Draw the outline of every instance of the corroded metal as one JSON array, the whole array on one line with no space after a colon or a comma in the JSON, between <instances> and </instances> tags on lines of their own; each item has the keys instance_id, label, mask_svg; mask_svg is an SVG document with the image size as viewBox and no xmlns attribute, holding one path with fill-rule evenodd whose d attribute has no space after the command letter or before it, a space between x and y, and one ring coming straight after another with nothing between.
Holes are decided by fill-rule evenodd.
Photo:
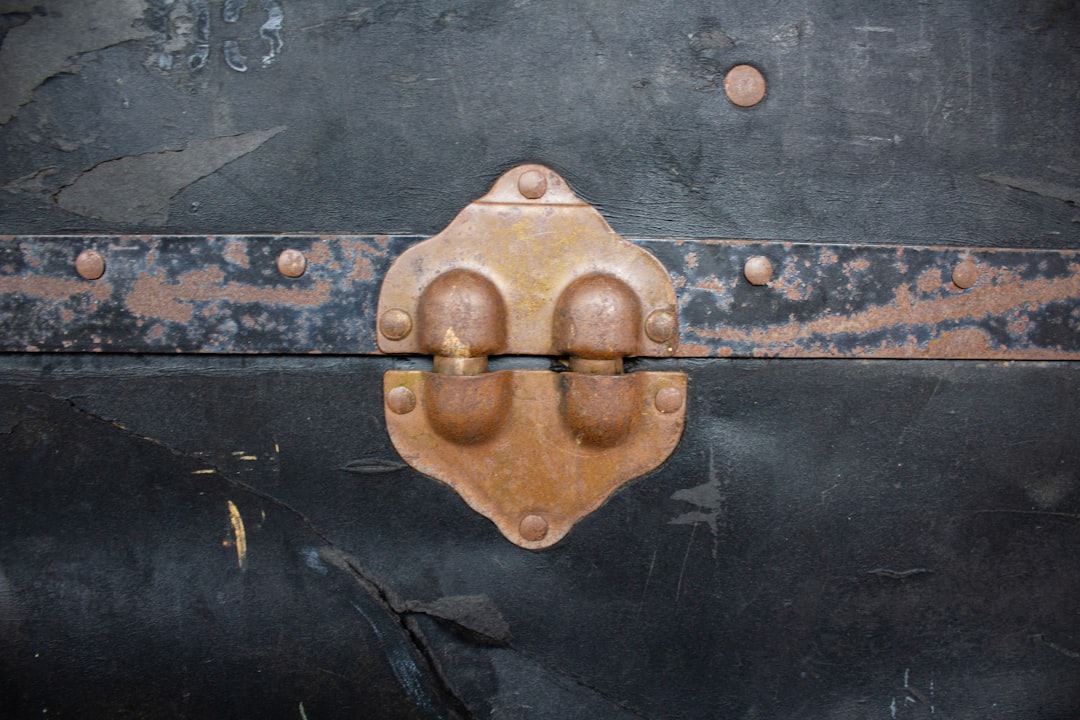
<instances>
[{"instance_id":1,"label":"corroded metal","mask_svg":"<svg viewBox=\"0 0 1080 720\"><path fill-rule=\"evenodd\" d=\"M676 446L683 430L685 413L659 410L673 389L680 399L685 396L686 378L682 373L652 372L612 376L581 376L543 371L500 371L472 377L451 377L419 371L389 371L384 378L384 393L388 403L405 387L418 399L415 411L388 417L388 432L411 466L452 486L471 508L491 519L509 540L528 549L542 549L560 541L577 521L596 509L627 479L645 474L662 463ZM583 380L605 381L607 386L583 389L573 386ZM565 411L565 402L575 403L586 416ZM625 386L612 392L611 383Z\"/></svg>"},{"instance_id":2,"label":"corroded metal","mask_svg":"<svg viewBox=\"0 0 1080 720\"><path fill-rule=\"evenodd\" d=\"M771 280L773 269L771 262L767 257L759 255L748 258L745 264L743 273L749 283L756 286L766 285Z\"/></svg>"},{"instance_id":3,"label":"corroded metal","mask_svg":"<svg viewBox=\"0 0 1080 720\"><path fill-rule=\"evenodd\" d=\"M679 326L674 288L664 268L649 254L615 235L595 210L572 195L558 174L539 166L523 166L502 176L488 195L467 207L444 232L406 251L389 269L379 297L380 348L392 352L417 352L433 356L434 372L394 371L385 375L386 425L395 448L411 466L450 485L476 510L492 520L509 540L529 549L548 547L563 537L576 521L599 506L615 488L664 462L682 434L685 377L678 372L622 374L624 357L646 354L672 355L677 345ZM565 356L570 371L561 373L514 370L487 373L487 356L512 353ZM409 332L404 318L416 317L416 333Z\"/></svg>"},{"instance_id":4,"label":"corroded metal","mask_svg":"<svg viewBox=\"0 0 1080 720\"><path fill-rule=\"evenodd\" d=\"M0 351L275 353L377 353L373 329L379 282L390 262L416 240L397 236L152 236L0 237ZM75 257L85 248L108 258L108 272L92 283L81 279L75 269ZM307 270L297 279L282 276L276 261L287 248L303 253Z\"/></svg>"},{"instance_id":5,"label":"corroded metal","mask_svg":"<svg viewBox=\"0 0 1080 720\"><path fill-rule=\"evenodd\" d=\"M282 275L292 278L297 278L302 276L306 270L307 261L303 252L293 248L289 248L281 252L278 257L277 266Z\"/></svg>"},{"instance_id":6,"label":"corroded metal","mask_svg":"<svg viewBox=\"0 0 1080 720\"><path fill-rule=\"evenodd\" d=\"M637 239L633 243L650 251L666 265L676 285L682 335L674 357L789 357L1056 360L1080 360L1080 253L1075 251L820 244L769 241ZM423 238L400 236L0 236L0 352L64 351L375 354L378 284L391 262ZM74 260L86 248L108 257L108 272L91 283L79 277ZM276 266L277 255L290 246L304 252L308 262L306 273L298 279L283 278ZM775 269L767 285L755 287L742 275L747 261L756 255L768 258ZM968 261L977 272L968 289L955 285L954 271ZM399 316L394 333L416 330Z\"/></svg>"},{"instance_id":7,"label":"corroded metal","mask_svg":"<svg viewBox=\"0 0 1080 720\"><path fill-rule=\"evenodd\" d=\"M99 253L93 250L85 250L78 255L75 263L77 273L83 278L89 280L97 280L104 274L105 268L105 261L103 256Z\"/></svg>"},{"instance_id":8,"label":"corroded metal","mask_svg":"<svg viewBox=\"0 0 1080 720\"><path fill-rule=\"evenodd\" d=\"M1080 360L1080 253L1073 251L1011 250L930 247L829 245L725 240L679 241L639 241L663 262L675 279L684 324L678 354L684 357L914 358L926 359ZM739 276L738 269L756 254L769 258L776 271L766 286L754 287ZM964 290L953 283L954 267L969 261L977 272L973 285Z\"/></svg>"},{"instance_id":9,"label":"corroded metal","mask_svg":"<svg viewBox=\"0 0 1080 720\"><path fill-rule=\"evenodd\" d=\"M505 309L505 337L497 352L506 354L555 355L562 353L554 334L556 326L556 300L582 281L587 285L626 286L625 303L638 317L634 327L617 331L633 333L630 354L645 356L670 356L676 352L675 342L656 342L649 337L640 319L659 309L677 315L676 292L664 267L647 252L616 235L599 212L573 194L563 179L551 170L537 165L524 165L502 175L488 194L465 207L443 232L403 253L387 272L379 298L380 313L396 307L416 318L421 310L421 293L444 274L468 272L487 281L500 298ZM378 348L387 353L428 353L421 331L396 340L381 334Z\"/></svg>"},{"instance_id":10,"label":"corroded metal","mask_svg":"<svg viewBox=\"0 0 1080 720\"><path fill-rule=\"evenodd\" d=\"M766 91L766 84L764 76L758 69L750 65L741 64L734 67L726 74L723 82L725 93L732 103L741 107L751 107L758 104L764 99Z\"/></svg>"}]
</instances>

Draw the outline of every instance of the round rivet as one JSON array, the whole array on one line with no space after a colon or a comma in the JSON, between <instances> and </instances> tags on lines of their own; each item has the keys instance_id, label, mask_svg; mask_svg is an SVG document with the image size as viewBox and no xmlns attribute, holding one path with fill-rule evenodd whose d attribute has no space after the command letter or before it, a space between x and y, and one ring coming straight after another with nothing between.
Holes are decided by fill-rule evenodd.
<instances>
[{"instance_id":1,"label":"round rivet","mask_svg":"<svg viewBox=\"0 0 1080 720\"><path fill-rule=\"evenodd\" d=\"M541 172L534 170L530 170L521 174L518 181L518 188L521 195L528 199L539 199L547 192L547 180Z\"/></svg>"},{"instance_id":2,"label":"round rivet","mask_svg":"<svg viewBox=\"0 0 1080 720\"><path fill-rule=\"evenodd\" d=\"M548 523L541 515L531 514L523 518L519 526L519 530L522 537L526 540L532 542L536 542L542 540L548 534Z\"/></svg>"},{"instance_id":3,"label":"round rivet","mask_svg":"<svg viewBox=\"0 0 1080 720\"><path fill-rule=\"evenodd\" d=\"M974 262L970 260L965 260L957 265L954 269L952 275L952 282L958 288L963 289L967 289L973 286L978 280L980 274L978 268Z\"/></svg>"},{"instance_id":4,"label":"round rivet","mask_svg":"<svg viewBox=\"0 0 1080 720\"><path fill-rule=\"evenodd\" d=\"M772 264L768 258L763 256L753 256L746 261L744 268L744 275L751 284L757 286L765 285L770 281L773 270Z\"/></svg>"},{"instance_id":5,"label":"round rivet","mask_svg":"<svg viewBox=\"0 0 1080 720\"><path fill-rule=\"evenodd\" d=\"M395 413L401 415L410 413L416 407L416 398L413 392L409 388L402 386L397 386L390 390L386 398L387 406Z\"/></svg>"},{"instance_id":6,"label":"round rivet","mask_svg":"<svg viewBox=\"0 0 1080 720\"><path fill-rule=\"evenodd\" d=\"M658 411L662 413L672 413L677 411L682 407L683 401L683 392L677 388L671 387L666 387L658 391L655 398L655 405Z\"/></svg>"},{"instance_id":7,"label":"round rivet","mask_svg":"<svg viewBox=\"0 0 1080 720\"><path fill-rule=\"evenodd\" d=\"M659 343L665 342L673 338L676 334L678 330L678 321L676 315L672 312L668 310L654 310L647 318L645 324L645 330L648 337L653 341Z\"/></svg>"},{"instance_id":8,"label":"round rivet","mask_svg":"<svg viewBox=\"0 0 1080 720\"><path fill-rule=\"evenodd\" d=\"M412 320L409 314L404 310L397 308L392 308L384 312L380 320L379 327L382 334L388 339L396 341L407 337L411 331L412 327Z\"/></svg>"},{"instance_id":9,"label":"round rivet","mask_svg":"<svg viewBox=\"0 0 1080 720\"><path fill-rule=\"evenodd\" d=\"M287 277L293 278L297 278L303 275L306 270L307 261L304 255L301 251L289 248L281 252L277 260L277 266L280 272Z\"/></svg>"},{"instance_id":10,"label":"round rivet","mask_svg":"<svg viewBox=\"0 0 1080 720\"><path fill-rule=\"evenodd\" d=\"M105 268L105 258L99 253L92 250L83 250L77 257L75 265L78 274L85 279L90 280L95 280L99 278L104 274Z\"/></svg>"},{"instance_id":11,"label":"round rivet","mask_svg":"<svg viewBox=\"0 0 1080 720\"><path fill-rule=\"evenodd\" d=\"M761 72L752 66L743 64L733 67L726 75L724 81L724 87L726 95L733 104L742 107L751 107L759 103L765 97L766 85L765 80Z\"/></svg>"}]
</instances>

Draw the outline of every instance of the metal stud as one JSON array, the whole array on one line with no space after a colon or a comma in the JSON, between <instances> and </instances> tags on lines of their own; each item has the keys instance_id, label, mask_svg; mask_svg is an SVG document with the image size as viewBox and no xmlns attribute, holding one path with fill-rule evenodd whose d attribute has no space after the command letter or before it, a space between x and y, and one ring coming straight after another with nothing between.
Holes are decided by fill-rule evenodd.
<instances>
[{"instance_id":1,"label":"metal stud","mask_svg":"<svg viewBox=\"0 0 1080 720\"><path fill-rule=\"evenodd\" d=\"M749 282L753 285L758 286L766 285L770 280L772 276L773 268L769 258L762 256L752 256L746 262L744 268L744 275Z\"/></svg>"},{"instance_id":2,"label":"metal stud","mask_svg":"<svg viewBox=\"0 0 1080 720\"><path fill-rule=\"evenodd\" d=\"M277 266L282 275L292 278L297 278L305 274L307 262L305 256L301 251L290 248L281 252L277 260Z\"/></svg>"},{"instance_id":3,"label":"metal stud","mask_svg":"<svg viewBox=\"0 0 1080 720\"><path fill-rule=\"evenodd\" d=\"M77 273L86 280L95 280L100 278L104 274L105 268L105 259L101 254L93 250L84 250L78 256L75 263Z\"/></svg>"}]
</instances>

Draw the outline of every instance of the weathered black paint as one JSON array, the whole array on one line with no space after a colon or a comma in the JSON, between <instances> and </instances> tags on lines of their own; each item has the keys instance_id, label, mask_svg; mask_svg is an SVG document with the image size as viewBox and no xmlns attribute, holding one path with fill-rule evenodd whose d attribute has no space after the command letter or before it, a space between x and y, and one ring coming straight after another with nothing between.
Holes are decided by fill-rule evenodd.
<instances>
[{"instance_id":1,"label":"weathered black paint","mask_svg":"<svg viewBox=\"0 0 1080 720\"><path fill-rule=\"evenodd\" d=\"M431 717L430 703L473 717L876 718L1073 718L1080 703L1077 547L1077 370L1071 364L805 361L683 361L691 376L688 434L670 464L628 486L551 551L533 554L510 545L445 487L397 466L382 425L377 382L391 359L106 356L0 355L0 678L0 714L85 716L248 717L324 717ZM1080 5L1067 0L907 3L606 0L592 3L419 0L370 4L284 2L284 46L273 64L239 73L227 65L223 43L234 38L250 62L262 52L264 15L251 2L238 25L222 24L220 3L210 3L210 53L198 72L184 64L195 49L180 42L170 71L157 63L161 39L113 0L86 0L77 7L103 9L92 27L65 26L17 64L3 64L12 38L36 22L78 15L71 2L8 2L0 19L0 90L42 69L13 118L0 126L0 233L435 233L507 168L529 160L553 166L625 236L746 238L1074 249L1080 239L1076 107ZM476 633L406 610L441 598L485 595L513 634L508 646L477 644ZM765 102L751 110L731 107L720 90L724 70L743 61L761 67L769 83ZM124 209L109 192L108 162L142 156L140 203ZM230 162L211 150L232 137L286 128ZM238 569L227 501L251 524L247 570ZM1062 313L1040 328L1039 345L1070 343L1076 329ZM62 210L61 196L81 178L101 194ZM391 658L411 657L420 675L395 673ZM173 168L209 167L203 179L173 176ZM338 566L307 553L334 545Z\"/></svg>"},{"instance_id":2,"label":"weathered black paint","mask_svg":"<svg viewBox=\"0 0 1080 720\"><path fill-rule=\"evenodd\" d=\"M179 47L171 70L159 68L152 24L130 29L117 2L96 0L102 25L114 16L134 41L85 52L86 30L56 39L76 55L77 73L60 60L15 117L0 127L0 185L0 232L399 232L431 234L445 226L464 203L482 194L503 170L530 160L555 168L624 235L1069 247L1077 241L1078 132L1075 116L1080 8L1069 0L956 0L930 3L784 2L685 0L606 0L590 3L482 0L355 3L344 0L285 3L284 48L272 65L234 73L217 43L237 37L252 60L265 51L259 32L266 16L251 3L238 27L221 22L222 5L211 2L211 53L204 69L192 72L183 60L195 47ZM163 224L146 224L138 207L113 223L63 211L54 202L63 188L108 160L185 148L190 142L281 126L287 129L265 145L181 190L158 193L170 211ZM763 70L769 94L757 108L736 108L723 95L725 70L746 61Z\"/></svg>"},{"instance_id":3,"label":"weathered black paint","mask_svg":"<svg viewBox=\"0 0 1080 720\"><path fill-rule=\"evenodd\" d=\"M440 698L428 654L472 717L888 717L895 698L898 718L1068 717L1080 701L1079 576L1069 563L1080 532L1080 394L1072 365L878 361L683 361L693 389L685 438L665 468L630 483L549 552L516 548L442 484L411 471L356 473L356 464L396 460L376 412L379 378L391 359L149 358L38 355L4 357L3 477L4 538L0 546L5 582L7 712L85 715L108 702L140 714L217 715L215 702L237 716L295 716L298 701L323 715L434 716L408 709L410 686L393 677L396 653L410 651L431 698ZM501 647L440 620L419 620L412 634L403 629L404 602L380 597L391 595L427 603L446 596L484 595L510 629L509 645ZM226 501L234 501L249 527L248 565L239 571ZM366 585L311 553L328 547L361 568Z\"/></svg>"}]
</instances>

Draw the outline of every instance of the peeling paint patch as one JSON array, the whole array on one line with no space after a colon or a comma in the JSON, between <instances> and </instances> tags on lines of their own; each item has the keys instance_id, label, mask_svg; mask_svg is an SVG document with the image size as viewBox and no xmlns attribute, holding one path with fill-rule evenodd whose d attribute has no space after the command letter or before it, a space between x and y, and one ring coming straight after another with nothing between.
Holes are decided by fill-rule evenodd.
<instances>
[{"instance_id":1,"label":"peeling paint patch","mask_svg":"<svg viewBox=\"0 0 1080 720\"><path fill-rule=\"evenodd\" d=\"M29 102L35 89L51 76L77 71L73 61L79 55L133 40L149 37L151 33L141 24L144 8L140 0L81 0L63 3L60 11L36 15L26 23L11 29L0 46L0 125L4 124L17 114L20 107Z\"/></svg>"},{"instance_id":2,"label":"peeling paint patch","mask_svg":"<svg viewBox=\"0 0 1080 720\"><path fill-rule=\"evenodd\" d=\"M181 151L167 150L126 157L101 163L84 172L71 184L63 188L54 196L57 204L65 210L84 216L107 221L158 226L167 223L170 200L187 186L211 174L227 164L253 151L283 130L285 126L253 131L237 135L190 141Z\"/></svg>"},{"instance_id":3,"label":"peeling paint patch","mask_svg":"<svg viewBox=\"0 0 1080 720\"><path fill-rule=\"evenodd\" d=\"M59 168L55 166L49 166L10 181L4 185L3 189L11 193L35 196L45 196L50 194L45 185L45 181L59 172Z\"/></svg>"},{"instance_id":4,"label":"peeling paint patch","mask_svg":"<svg viewBox=\"0 0 1080 720\"><path fill-rule=\"evenodd\" d=\"M231 500L227 502L230 517L230 521L234 532L236 549L238 558L238 567L243 571L246 565L247 549L246 533L242 518L236 505Z\"/></svg>"}]
</instances>

